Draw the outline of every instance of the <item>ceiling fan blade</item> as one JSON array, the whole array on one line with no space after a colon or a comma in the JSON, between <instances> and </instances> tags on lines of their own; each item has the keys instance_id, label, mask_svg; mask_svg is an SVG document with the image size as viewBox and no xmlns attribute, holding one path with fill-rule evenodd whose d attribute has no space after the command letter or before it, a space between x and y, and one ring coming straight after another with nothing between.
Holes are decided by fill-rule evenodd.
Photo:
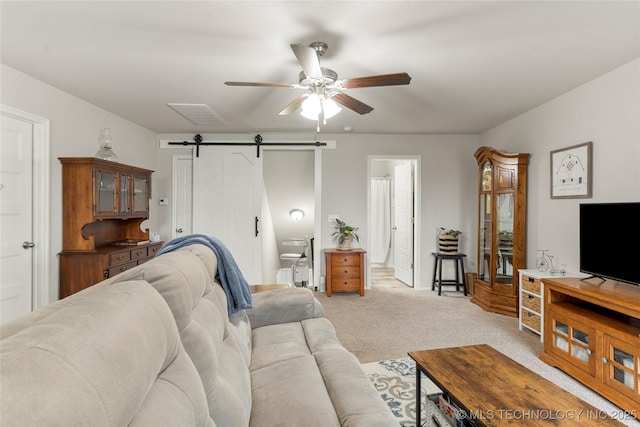
<instances>
[{"instance_id":1,"label":"ceiling fan blade","mask_svg":"<svg viewBox=\"0 0 640 427\"><path fill-rule=\"evenodd\" d=\"M298 97L288 104L283 110L279 112L279 115L287 115L291 114L297 110L308 96L308 94L306 94Z\"/></svg>"},{"instance_id":2,"label":"ceiling fan blade","mask_svg":"<svg viewBox=\"0 0 640 427\"><path fill-rule=\"evenodd\" d=\"M291 88L293 88L297 85L290 84L270 83L248 82L242 82L228 81L223 84L230 86L235 86L268 87Z\"/></svg>"},{"instance_id":3,"label":"ceiling fan blade","mask_svg":"<svg viewBox=\"0 0 640 427\"><path fill-rule=\"evenodd\" d=\"M346 89L381 86L404 85L408 85L412 78L406 73L397 73L393 74L389 74L349 79L343 79L342 83L342 87Z\"/></svg>"},{"instance_id":4,"label":"ceiling fan blade","mask_svg":"<svg viewBox=\"0 0 640 427\"><path fill-rule=\"evenodd\" d=\"M290 44L291 47L306 76L312 78L316 78L321 79L323 76L316 50L309 46L297 44Z\"/></svg>"},{"instance_id":5,"label":"ceiling fan blade","mask_svg":"<svg viewBox=\"0 0 640 427\"><path fill-rule=\"evenodd\" d=\"M340 92L333 95L331 99L340 104L362 115L373 111L373 108L350 96Z\"/></svg>"}]
</instances>

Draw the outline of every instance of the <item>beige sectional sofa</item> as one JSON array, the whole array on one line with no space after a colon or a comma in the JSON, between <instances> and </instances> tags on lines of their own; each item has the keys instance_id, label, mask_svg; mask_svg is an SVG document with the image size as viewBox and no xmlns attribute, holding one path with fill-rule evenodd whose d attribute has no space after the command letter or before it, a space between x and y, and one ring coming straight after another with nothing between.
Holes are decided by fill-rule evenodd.
<instances>
[{"instance_id":1,"label":"beige sectional sofa","mask_svg":"<svg viewBox=\"0 0 640 427\"><path fill-rule=\"evenodd\" d=\"M126 425L171 426L397 426L397 422L364 373L357 359L340 344L331 323L324 317L322 307L309 290L297 288L275 290L253 295L253 308L228 315L226 295L216 279L217 259L208 247L196 244L167 253L133 269L38 310L23 318L2 327L0 334L0 426L122 426Z\"/></svg>"}]
</instances>

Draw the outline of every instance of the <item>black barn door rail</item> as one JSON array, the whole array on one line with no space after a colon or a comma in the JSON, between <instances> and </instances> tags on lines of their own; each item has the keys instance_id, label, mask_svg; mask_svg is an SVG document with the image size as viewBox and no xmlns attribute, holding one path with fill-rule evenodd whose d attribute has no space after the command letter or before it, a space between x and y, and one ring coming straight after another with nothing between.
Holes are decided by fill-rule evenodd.
<instances>
[{"instance_id":1,"label":"black barn door rail","mask_svg":"<svg viewBox=\"0 0 640 427\"><path fill-rule=\"evenodd\" d=\"M196 157L199 157L199 151L201 146L256 146L256 156L260 158L260 148L263 146L316 146L314 147L326 146L327 144L319 141L306 143L302 142L263 142L262 136L258 133L254 138L254 142L203 142L203 137L199 134L195 134L193 142L186 141L178 142L168 142L169 145L175 145L190 146L195 145L196 149Z\"/></svg>"}]
</instances>

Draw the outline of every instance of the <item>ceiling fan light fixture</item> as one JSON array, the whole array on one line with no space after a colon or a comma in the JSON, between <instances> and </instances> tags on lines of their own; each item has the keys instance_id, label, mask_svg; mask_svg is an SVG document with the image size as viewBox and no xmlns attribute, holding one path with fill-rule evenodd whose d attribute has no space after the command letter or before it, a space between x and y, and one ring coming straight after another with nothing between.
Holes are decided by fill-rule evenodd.
<instances>
[{"instance_id":1,"label":"ceiling fan light fixture","mask_svg":"<svg viewBox=\"0 0 640 427\"><path fill-rule=\"evenodd\" d=\"M412 78L405 72L354 78L338 80L338 74L333 70L320 66L320 59L329 47L323 42L314 42L309 45L291 44L290 46L298 62L302 69L299 73L299 84L266 83L229 81L224 83L228 86L237 86L275 87L297 89L308 89L311 93L298 96L277 114L282 115L289 115L302 107L301 116L318 122L317 128L319 132L319 120L321 114L324 125L328 118L335 116L341 109L335 102L361 115L367 114L373 111L372 107L346 94L341 90L360 88L402 85L408 85ZM330 97L336 99L329 102Z\"/></svg>"},{"instance_id":2,"label":"ceiling fan light fixture","mask_svg":"<svg viewBox=\"0 0 640 427\"><path fill-rule=\"evenodd\" d=\"M330 98L328 98L323 100L322 105L325 120L330 118L334 116L339 113L342 109L337 103Z\"/></svg>"},{"instance_id":3,"label":"ceiling fan light fixture","mask_svg":"<svg viewBox=\"0 0 640 427\"><path fill-rule=\"evenodd\" d=\"M302 107L301 115L306 118L312 120L317 120L322 110L321 100L317 94L313 93L308 96L303 102L301 107Z\"/></svg>"}]
</instances>

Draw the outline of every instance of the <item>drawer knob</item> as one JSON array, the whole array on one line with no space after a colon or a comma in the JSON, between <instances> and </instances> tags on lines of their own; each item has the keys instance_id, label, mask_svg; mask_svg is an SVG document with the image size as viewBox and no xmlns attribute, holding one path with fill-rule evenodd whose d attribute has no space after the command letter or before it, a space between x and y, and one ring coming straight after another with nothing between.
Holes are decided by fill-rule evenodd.
<instances>
[{"instance_id":1,"label":"drawer knob","mask_svg":"<svg viewBox=\"0 0 640 427\"><path fill-rule=\"evenodd\" d=\"M118 256L117 259L119 261L123 259L123 258L122 254L121 256Z\"/></svg>"},{"instance_id":2,"label":"drawer knob","mask_svg":"<svg viewBox=\"0 0 640 427\"><path fill-rule=\"evenodd\" d=\"M534 282L535 281L534 278L530 277L528 277L528 281L530 282Z\"/></svg>"},{"instance_id":3,"label":"drawer knob","mask_svg":"<svg viewBox=\"0 0 640 427\"><path fill-rule=\"evenodd\" d=\"M129 268L127 267L121 267L120 270L120 272L123 272L127 270Z\"/></svg>"},{"instance_id":4,"label":"drawer knob","mask_svg":"<svg viewBox=\"0 0 640 427\"><path fill-rule=\"evenodd\" d=\"M344 272L345 274L348 273L348 270L345 270Z\"/></svg>"}]
</instances>

